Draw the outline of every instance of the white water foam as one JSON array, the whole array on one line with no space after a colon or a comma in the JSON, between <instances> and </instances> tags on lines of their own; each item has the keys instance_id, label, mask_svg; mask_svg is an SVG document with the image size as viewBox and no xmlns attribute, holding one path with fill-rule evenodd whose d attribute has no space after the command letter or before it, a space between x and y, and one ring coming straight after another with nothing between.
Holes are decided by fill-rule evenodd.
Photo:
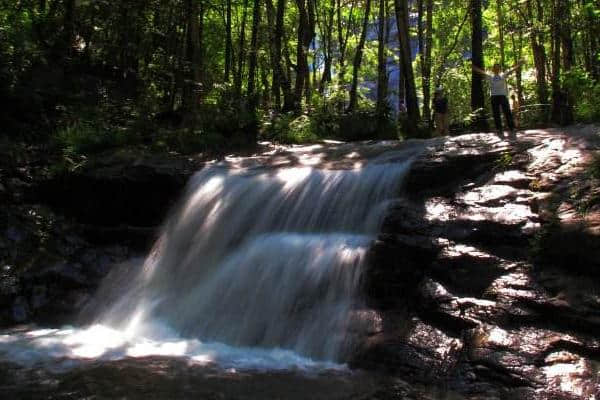
<instances>
[{"instance_id":1,"label":"white water foam","mask_svg":"<svg viewBox=\"0 0 600 400\"><path fill-rule=\"evenodd\" d=\"M192 365L214 365L232 372L250 370L254 371L293 370L303 372L326 370L344 371L347 367L337 363L313 360L286 349L276 348L269 349L236 347L216 342L202 342L196 339L183 339L166 327L157 324L151 328L157 334L152 338L141 337L130 332L124 332L102 325L94 325L87 328L65 327L58 329L32 329L25 331L10 331L0 335L0 350L1 358L28 368L42 367L53 372L63 372L90 362L119 360L130 357L138 358L152 356L183 357L188 359Z\"/></svg>"},{"instance_id":2,"label":"white water foam","mask_svg":"<svg viewBox=\"0 0 600 400\"><path fill-rule=\"evenodd\" d=\"M387 153L357 169L328 170L309 167L232 169L217 165L205 168L193 177L182 200L168 221L153 251L141 265L115 270L107 279L87 312L95 315L93 326L84 329L72 328L11 333L0 337L0 352L8 359L25 364L44 362L65 367L75 360L96 359L114 359L155 355L183 356L200 363L214 363L225 368L270 369L340 368L373 323L371 313L365 313L360 293L361 279L369 246L378 231L388 203L398 196L403 178L419 148L401 153Z\"/></svg>"}]
</instances>

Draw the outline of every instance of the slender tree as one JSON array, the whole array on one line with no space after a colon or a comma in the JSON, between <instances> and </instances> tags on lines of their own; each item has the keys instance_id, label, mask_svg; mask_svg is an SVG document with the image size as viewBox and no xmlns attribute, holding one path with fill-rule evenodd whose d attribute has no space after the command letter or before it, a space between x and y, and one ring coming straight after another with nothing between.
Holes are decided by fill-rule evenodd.
<instances>
[{"instance_id":1,"label":"slender tree","mask_svg":"<svg viewBox=\"0 0 600 400\"><path fill-rule=\"evenodd\" d=\"M336 0L330 0L330 4L320 28L322 33L323 49L324 64L322 76L319 87L319 91L321 94L325 91L325 87L332 79L332 73L331 73L333 58L333 38L334 18L336 7Z\"/></svg>"},{"instance_id":2,"label":"slender tree","mask_svg":"<svg viewBox=\"0 0 600 400\"><path fill-rule=\"evenodd\" d=\"M256 84L256 73L258 58L258 36L260 17L261 4L260 0L254 0L253 13L253 18L251 38L251 45L249 57L248 83L247 90L247 95L250 103L250 107L253 111L257 104L257 94L255 90Z\"/></svg>"},{"instance_id":3,"label":"slender tree","mask_svg":"<svg viewBox=\"0 0 600 400\"><path fill-rule=\"evenodd\" d=\"M558 17L560 15L562 7L561 0L552 0L552 30L551 35L552 41L551 45L552 55L552 76L551 80L552 84L552 106L551 117L554 122L561 123L562 121L561 114L565 97L562 91L560 82L561 76L561 23Z\"/></svg>"},{"instance_id":4,"label":"slender tree","mask_svg":"<svg viewBox=\"0 0 600 400\"><path fill-rule=\"evenodd\" d=\"M277 56L277 51L275 43L276 39L275 9L272 0L265 0L266 7L267 23L269 46L270 65L272 70L271 89L271 94L273 99L275 110L281 110L280 82L278 71L278 64L280 61L281 55ZM268 79L267 75L265 78Z\"/></svg>"},{"instance_id":5,"label":"slender tree","mask_svg":"<svg viewBox=\"0 0 600 400\"><path fill-rule=\"evenodd\" d=\"M388 83L387 74L386 36L386 28L387 24L386 7L387 0L379 0L378 29L378 68L377 91L377 96L376 111L380 125L385 118L386 111L388 106L387 101L387 87Z\"/></svg>"},{"instance_id":6,"label":"slender tree","mask_svg":"<svg viewBox=\"0 0 600 400\"><path fill-rule=\"evenodd\" d=\"M421 80L423 95L423 119L431 123L430 95L431 91L431 64L433 37L433 0L418 0L418 32L419 52L421 72Z\"/></svg>"},{"instance_id":7,"label":"slender tree","mask_svg":"<svg viewBox=\"0 0 600 400\"><path fill-rule=\"evenodd\" d=\"M545 35L543 27L545 23L544 18L544 9L540 0L536 0L536 11L534 16L534 9L533 0L527 0L526 4L527 8L528 23L528 27L530 31L530 40L533 57L536 70L537 96L539 104L548 104L548 91L546 74L547 68L547 57L545 45Z\"/></svg>"},{"instance_id":8,"label":"slender tree","mask_svg":"<svg viewBox=\"0 0 600 400\"><path fill-rule=\"evenodd\" d=\"M570 124L573 122L572 95L567 88L560 84L561 67L567 73L572 67L574 63L574 54L573 43L571 33L571 8L568 0L555 0L554 7L554 15L555 21L553 25L553 106L552 110L553 120L562 124Z\"/></svg>"},{"instance_id":9,"label":"slender tree","mask_svg":"<svg viewBox=\"0 0 600 400\"><path fill-rule=\"evenodd\" d=\"M358 75L362 62L364 48L368 27L369 15L370 17L371 0L366 0L365 5L365 9L361 33L353 61L353 66L352 81L349 93L349 104L347 108L347 112L352 112L356 109L357 101Z\"/></svg>"},{"instance_id":10,"label":"slender tree","mask_svg":"<svg viewBox=\"0 0 600 400\"><path fill-rule=\"evenodd\" d=\"M346 67L346 57L348 41L351 33L355 28L355 11L357 0L351 0L351 3L347 21L344 21L343 14L343 8L340 0L337 0L337 16L339 60L339 77L341 83L345 83ZM346 25L346 29L344 29L344 25Z\"/></svg>"},{"instance_id":11,"label":"slender tree","mask_svg":"<svg viewBox=\"0 0 600 400\"><path fill-rule=\"evenodd\" d=\"M499 38L500 63L503 68L506 66L505 47L505 40L504 29L505 31L504 22L504 13L503 8L504 0L496 0L496 7L497 19Z\"/></svg>"},{"instance_id":12,"label":"slender tree","mask_svg":"<svg viewBox=\"0 0 600 400\"><path fill-rule=\"evenodd\" d=\"M234 90L236 98L239 99L241 98L245 56L246 52L246 46L245 42L246 36L246 24L247 16L248 0L243 0L242 18L239 37L238 46L238 63L234 81Z\"/></svg>"},{"instance_id":13,"label":"slender tree","mask_svg":"<svg viewBox=\"0 0 600 400\"><path fill-rule=\"evenodd\" d=\"M395 0L395 8L399 42L400 48L400 57L401 71L404 77L407 115L407 123L405 128L408 135L412 136L416 134L420 117L416 88L412 63L412 53L410 44L409 23L408 0Z\"/></svg>"},{"instance_id":14,"label":"slender tree","mask_svg":"<svg viewBox=\"0 0 600 400\"><path fill-rule=\"evenodd\" d=\"M202 60L201 37L201 26L203 18L203 5L201 1L195 0L187 0L187 6L188 16L186 60L187 68L189 72L186 80L184 100L184 107L191 115L190 121L195 121L196 117L195 113L200 101L200 93L202 81Z\"/></svg>"},{"instance_id":15,"label":"slender tree","mask_svg":"<svg viewBox=\"0 0 600 400\"><path fill-rule=\"evenodd\" d=\"M517 32L512 32L510 36L511 40L514 58L513 63L518 65L518 66L515 72L517 97L519 101L519 104L524 104L523 91L522 75L523 67L519 62L522 61L523 45L523 34L521 30Z\"/></svg>"},{"instance_id":16,"label":"slender tree","mask_svg":"<svg viewBox=\"0 0 600 400\"><path fill-rule=\"evenodd\" d=\"M314 35L315 20L313 0L295 0L298 9L299 19L299 23L297 31L296 60L296 78L294 90L294 108L298 113L301 107L302 97L306 90L306 85L308 85L309 75L308 52L309 46L313 39Z\"/></svg>"},{"instance_id":17,"label":"slender tree","mask_svg":"<svg viewBox=\"0 0 600 400\"><path fill-rule=\"evenodd\" d=\"M231 0L226 0L226 15L225 28L226 32L225 45L225 62L224 81L229 83L232 66L232 49L233 45L232 38L232 7Z\"/></svg>"},{"instance_id":18,"label":"slender tree","mask_svg":"<svg viewBox=\"0 0 600 400\"><path fill-rule=\"evenodd\" d=\"M485 69L483 50L483 32L482 9L482 0L471 0L470 7L472 30L472 61L473 65L481 69ZM477 115L474 121L473 129L487 131L488 129L487 120L485 114L485 101L483 83L483 77L478 73L473 70L471 78L471 111Z\"/></svg>"}]
</instances>

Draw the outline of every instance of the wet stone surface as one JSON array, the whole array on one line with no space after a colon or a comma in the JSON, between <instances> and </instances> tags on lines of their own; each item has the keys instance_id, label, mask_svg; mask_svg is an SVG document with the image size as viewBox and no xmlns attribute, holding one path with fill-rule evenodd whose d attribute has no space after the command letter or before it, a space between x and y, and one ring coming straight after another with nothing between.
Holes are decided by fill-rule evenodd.
<instances>
[{"instance_id":1,"label":"wet stone surface","mask_svg":"<svg viewBox=\"0 0 600 400\"><path fill-rule=\"evenodd\" d=\"M427 154L414 164L405 189L410 199L394 205L384 225L379 248L392 255L395 242L398 258L411 259L410 252L422 254L422 246L399 238L416 236L433 245L428 251L434 258L414 258L405 273L411 285L401 286L401 275L389 282L392 287L402 287L403 291L380 290L372 301L385 320L412 320L404 329L394 328L402 322L383 324L389 328L366 344L356 360L358 366L382 366L413 382L438 382L460 399L600 399L600 285L598 268L600 237L597 227L600 207L589 207L582 213L580 203L593 204L597 183L586 178L586 167L600 149L600 127L586 126L561 130L535 130L522 133L516 142L502 142L492 135L468 135L432 143ZM380 268L372 267L381 276L394 277L390 263ZM401 317L391 310L404 309Z\"/></svg>"}]
</instances>

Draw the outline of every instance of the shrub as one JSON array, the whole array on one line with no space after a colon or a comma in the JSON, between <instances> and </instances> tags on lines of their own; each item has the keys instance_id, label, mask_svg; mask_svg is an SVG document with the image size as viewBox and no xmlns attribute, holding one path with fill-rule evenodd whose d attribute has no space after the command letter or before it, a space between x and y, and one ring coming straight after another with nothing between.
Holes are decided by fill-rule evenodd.
<instances>
[{"instance_id":1,"label":"shrub","mask_svg":"<svg viewBox=\"0 0 600 400\"><path fill-rule=\"evenodd\" d=\"M563 86L570 94L570 101L574 104L575 119L579 121L594 121L600 119L600 104L597 99L600 97L600 84L590 77L586 71L579 67L564 72L562 76L562 82Z\"/></svg>"},{"instance_id":2,"label":"shrub","mask_svg":"<svg viewBox=\"0 0 600 400\"><path fill-rule=\"evenodd\" d=\"M65 155L77 155L95 153L111 148L127 144L128 140L126 131L119 132L115 130L102 127L90 121L80 121L58 130L54 136L55 141Z\"/></svg>"},{"instance_id":3,"label":"shrub","mask_svg":"<svg viewBox=\"0 0 600 400\"><path fill-rule=\"evenodd\" d=\"M373 112L363 111L358 111L351 114L347 114L340 117L340 129L337 135L338 138L346 141L374 139L379 138L380 128L378 118ZM395 128L393 132L395 133Z\"/></svg>"},{"instance_id":4,"label":"shrub","mask_svg":"<svg viewBox=\"0 0 600 400\"><path fill-rule=\"evenodd\" d=\"M276 116L269 121L263 122L263 136L268 139L284 144L301 144L315 142L320 138L315 134L313 122L309 116L304 114L297 116L292 113L287 113Z\"/></svg>"},{"instance_id":5,"label":"shrub","mask_svg":"<svg viewBox=\"0 0 600 400\"><path fill-rule=\"evenodd\" d=\"M175 151L182 154L187 154L206 151L217 152L222 151L228 144L226 138L218 132L189 129L179 129L175 131L164 131L162 135L154 142L153 150L160 151L168 150Z\"/></svg>"}]
</instances>

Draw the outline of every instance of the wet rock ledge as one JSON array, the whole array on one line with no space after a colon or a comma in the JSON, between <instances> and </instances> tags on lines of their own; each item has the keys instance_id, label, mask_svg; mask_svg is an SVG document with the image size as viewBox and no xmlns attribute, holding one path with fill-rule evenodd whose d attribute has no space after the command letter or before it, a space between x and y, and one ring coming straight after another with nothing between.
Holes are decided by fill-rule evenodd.
<instances>
[{"instance_id":1,"label":"wet rock ledge","mask_svg":"<svg viewBox=\"0 0 600 400\"><path fill-rule=\"evenodd\" d=\"M370 304L383 317L382 328L371 336L352 361L354 367L381 370L413 383L425 384L462 399L600 399L600 177L592 173L600 148L600 127L582 126L565 130L534 130L521 133L515 142L502 141L490 134L468 135L431 142L426 154L414 164L406 180L405 199L394 206L387 218L381 235L371 252L370 266L366 279L366 291Z\"/></svg>"},{"instance_id":2,"label":"wet rock ledge","mask_svg":"<svg viewBox=\"0 0 600 400\"><path fill-rule=\"evenodd\" d=\"M53 160L42 147L23 146L22 151L11 159L0 160L0 280L0 326L34 322L46 325L59 325L70 322L95 291L100 282L113 266L147 252L156 236L157 229L193 172L200 168L202 159L177 156L161 157L142 154L105 154L89 160L76 169L60 168L60 160Z\"/></svg>"}]
</instances>

